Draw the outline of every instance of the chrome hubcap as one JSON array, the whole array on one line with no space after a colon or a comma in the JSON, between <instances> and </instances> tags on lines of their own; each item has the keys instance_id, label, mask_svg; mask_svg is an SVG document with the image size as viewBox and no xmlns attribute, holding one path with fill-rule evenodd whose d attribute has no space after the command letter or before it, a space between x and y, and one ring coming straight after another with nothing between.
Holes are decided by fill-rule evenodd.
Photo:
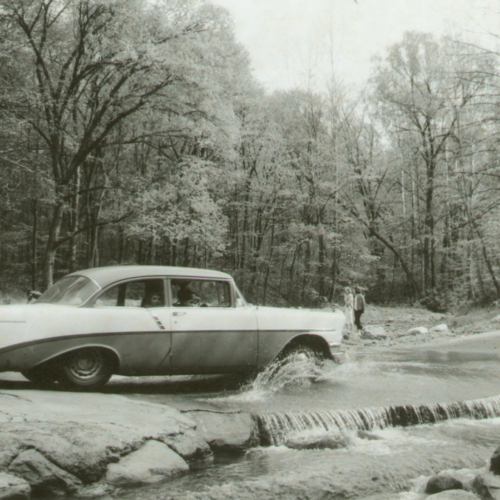
<instances>
[{"instance_id":1,"label":"chrome hubcap","mask_svg":"<svg viewBox=\"0 0 500 500\"><path fill-rule=\"evenodd\" d=\"M84 349L75 353L68 364L69 371L76 377L80 379L87 379L95 377L98 374L102 367L102 358L96 349Z\"/></svg>"}]
</instances>

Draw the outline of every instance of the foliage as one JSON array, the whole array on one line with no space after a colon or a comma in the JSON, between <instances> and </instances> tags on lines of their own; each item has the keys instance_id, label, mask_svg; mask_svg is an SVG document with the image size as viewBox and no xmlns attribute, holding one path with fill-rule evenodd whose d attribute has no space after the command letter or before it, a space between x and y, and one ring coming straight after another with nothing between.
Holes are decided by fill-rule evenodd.
<instances>
[{"instance_id":1,"label":"foliage","mask_svg":"<svg viewBox=\"0 0 500 500\"><path fill-rule=\"evenodd\" d=\"M0 0L0 76L0 257L2 277L10 281L13 272L22 274L23 286L40 287L69 271L90 266L126 263L213 267L232 272L250 302L317 307L329 302L341 303L343 286L363 286L369 302L421 301L433 310L441 310L443 302L456 304L494 299L500 295L499 268L500 172L498 164L497 54L418 33L409 33L379 60L366 94L356 102L349 101L339 87L324 95L306 89L266 94L253 79L247 54L235 41L227 12L196 0Z\"/></svg>"},{"instance_id":2,"label":"foliage","mask_svg":"<svg viewBox=\"0 0 500 500\"><path fill-rule=\"evenodd\" d=\"M420 300L420 304L430 311L438 313L442 313L447 312L447 308L446 308L442 299L435 294L431 294L424 297Z\"/></svg>"}]
</instances>

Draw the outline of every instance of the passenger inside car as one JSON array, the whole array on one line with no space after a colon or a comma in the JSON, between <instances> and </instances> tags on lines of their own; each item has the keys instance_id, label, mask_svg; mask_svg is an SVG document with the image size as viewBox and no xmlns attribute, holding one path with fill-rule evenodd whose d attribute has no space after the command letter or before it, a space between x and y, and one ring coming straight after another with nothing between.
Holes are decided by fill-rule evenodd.
<instances>
[{"instance_id":1,"label":"passenger inside car","mask_svg":"<svg viewBox=\"0 0 500 500\"><path fill-rule=\"evenodd\" d=\"M153 293L153 294L146 296L143 300L141 306L144 307L148 308L153 307L161 307L164 305L163 302L161 295L158 293Z\"/></svg>"}]
</instances>

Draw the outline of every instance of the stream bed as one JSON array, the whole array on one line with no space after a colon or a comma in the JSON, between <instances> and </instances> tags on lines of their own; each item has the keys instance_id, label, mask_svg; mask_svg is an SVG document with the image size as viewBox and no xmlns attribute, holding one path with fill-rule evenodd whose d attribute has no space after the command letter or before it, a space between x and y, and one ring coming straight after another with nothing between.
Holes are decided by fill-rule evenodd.
<instances>
[{"instance_id":1,"label":"stream bed","mask_svg":"<svg viewBox=\"0 0 500 500\"><path fill-rule=\"evenodd\" d=\"M373 497L417 500L425 497L424 490L427 477L446 469L460 470L465 483L473 477L472 469L483 468L500 442L500 394L499 386L500 362L495 352L467 350L384 350L357 347L349 349L346 364L340 365L327 361L320 369L308 360L293 362L277 373L271 370L259 374L255 380L247 381L227 376L199 377L167 377L143 379L112 379L108 390L134 398L172 406L182 411L196 408L220 411L245 411L255 416L268 435L267 441L240 456L217 456L212 464L204 464L187 475L169 482L137 490L124 491L112 498L149 500L172 499L306 499L369 498ZM292 440L337 439L340 447L321 449L297 449L286 444Z\"/></svg>"}]
</instances>

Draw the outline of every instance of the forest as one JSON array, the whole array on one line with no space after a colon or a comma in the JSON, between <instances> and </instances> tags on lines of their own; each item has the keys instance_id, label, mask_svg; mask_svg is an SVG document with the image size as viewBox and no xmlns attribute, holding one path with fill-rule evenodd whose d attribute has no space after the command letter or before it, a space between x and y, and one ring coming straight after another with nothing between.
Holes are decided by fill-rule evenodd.
<instances>
[{"instance_id":1,"label":"forest","mask_svg":"<svg viewBox=\"0 0 500 500\"><path fill-rule=\"evenodd\" d=\"M0 0L0 292L43 290L65 274L83 268L121 264L150 264L211 268L231 273L250 303L313 308L340 300L344 285L362 286L370 303L421 303L435 309L488 304L500 298L500 168L499 163L500 53L462 41L411 32L378 59L364 93L354 97L334 80L322 92L312 87L267 93L253 76L249 56L234 36L232 21L226 10L198 0Z\"/></svg>"}]
</instances>

